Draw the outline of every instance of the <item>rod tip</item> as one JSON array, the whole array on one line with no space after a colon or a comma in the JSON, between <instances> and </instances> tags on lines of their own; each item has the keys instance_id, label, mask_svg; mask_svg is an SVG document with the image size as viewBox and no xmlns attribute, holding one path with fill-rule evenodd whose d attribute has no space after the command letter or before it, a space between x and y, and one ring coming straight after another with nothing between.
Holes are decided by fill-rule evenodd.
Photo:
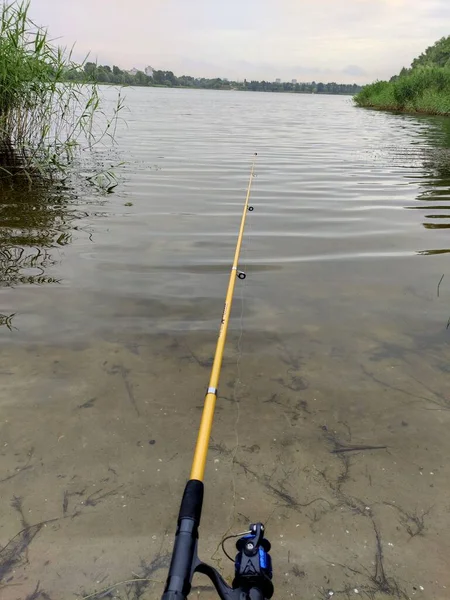
<instances>
[{"instance_id":1,"label":"rod tip","mask_svg":"<svg viewBox=\"0 0 450 600\"><path fill-rule=\"evenodd\" d=\"M257 152L255 152L254 155L257 156Z\"/></svg>"}]
</instances>

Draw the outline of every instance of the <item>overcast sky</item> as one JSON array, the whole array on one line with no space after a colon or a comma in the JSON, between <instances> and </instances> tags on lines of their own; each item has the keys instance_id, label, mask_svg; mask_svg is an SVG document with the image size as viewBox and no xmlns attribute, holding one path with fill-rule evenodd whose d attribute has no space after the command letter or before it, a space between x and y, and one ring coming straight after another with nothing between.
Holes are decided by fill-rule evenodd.
<instances>
[{"instance_id":1,"label":"overcast sky","mask_svg":"<svg viewBox=\"0 0 450 600\"><path fill-rule=\"evenodd\" d=\"M31 16L39 24L48 26L50 36L59 38L58 43L69 46L76 42L77 59L90 51L92 59L102 64L116 64L122 68L143 68L148 65L158 69L172 70L177 75L186 74L209 77L219 76L234 79L275 79L309 81L367 82L393 75L436 40L450 33L450 0L31 0Z\"/></svg>"}]
</instances>

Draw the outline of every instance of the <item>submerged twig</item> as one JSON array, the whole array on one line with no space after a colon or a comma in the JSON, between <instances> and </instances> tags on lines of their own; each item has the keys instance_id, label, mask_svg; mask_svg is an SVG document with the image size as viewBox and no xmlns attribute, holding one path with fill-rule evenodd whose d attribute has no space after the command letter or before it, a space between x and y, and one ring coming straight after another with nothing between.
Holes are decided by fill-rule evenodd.
<instances>
[{"instance_id":1,"label":"submerged twig","mask_svg":"<svg viewBox=\"0 0 450 600\"><path fill-rule=\"evenodd\" d=\"M441 277L437 287L437 297L441 296L440 295L440 286L444 277L445 274L443 274L442 277Z\"/></svg>"},{"instance_id":2,"label":"submerged twig","mask_svg":"<svg viewBox=\"0 0 450 600\"><path fill-rule=\"evenodd\" d=\"M47 600L51 600L49 595L44 591L40 589L40 582L39 580L36 586L36 587L32 593L26 596L25 600L40 600L38 599Z\"/></svg>"},{"instance_id":3,"label":"submerged twig","mask_svg":"<svg viewBox=\"0 0 450 600\"><path fill-rule=\"evenodd\" d=\"M2 483L11 479L15 477L24 471L33 468L30 464L31 461L33 456L34 450L32 447L28 453L28 459L26 463L23 467L17 467L14 473L4 478L0 479L0 483Z\"/></svg>"},{"instance_id":4,"label":"submerged twig","mask_svg":"<svg viewBox=\"0 0 450 600\"><path fill-rule=\"evenodd\" d=\"M332 450L331 449L331 453L342 453L356 451L370 450L385 449L388 447L386 446L372 446L369 445L365 446L360 446L342 447L336 448Z\"/></svg>"},{"instance_id":5,"label":"submerged twig","mask_svg":"<svg viewBox=\"0 0 450 600\"><path fill-rule=\"evenodd\" d=\"M17 328L12 325L12 320L14 317L16 313L15 313L8 315L0 314L0 326L6 326L11 332L13 329L17 330Z\"/></svg>"},{"instance_id":6,"label":"submerged twig","mask_svg":"<svg viewBox=\"0 0 450 600\"><path fill-rule=\"evenodd\" d=\"M57 518L51 519L32 525L29 525L25 527L11 539L7 543L4 547L0 549L0 581L4 581L11 571L23 562L23 555L27 553L28 548L34 538L44 526L48 523L54 522L58 520Z\"/></svg>"}]
</instances>

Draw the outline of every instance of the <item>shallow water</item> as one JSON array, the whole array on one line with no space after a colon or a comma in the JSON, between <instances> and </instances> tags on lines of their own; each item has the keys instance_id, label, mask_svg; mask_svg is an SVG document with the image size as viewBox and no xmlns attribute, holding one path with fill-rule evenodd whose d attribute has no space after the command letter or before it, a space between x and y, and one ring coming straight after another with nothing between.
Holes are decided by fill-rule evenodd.
<instances>
[{"instance_id":1,"label":"shallow water","mask_svg":"<svg viewBox=\"0 0 450 600\"><path fill-rule=\"evenodd\" d=\"M0 554L1 597L7 600L80 598L137 576L145 580L91 598L159 599L167 570L178 504L189 469L253 153L258 153L252 200L255 209L248 217L241 266L249 276L237 286L206 477L206 495L200 541L201 556L231 574L232 567L216 547L225 533L244 530L249 521L264 520L273 546L276 598L448 598L450 586L449 424L450 318L450 120L379 113L354 108L348 97L334 97L183 90L127 89L127 127L120 126L117 137L123 180L114 193L103 198L87 188L13 192L3 189L0 207L0 372L1 376L0 547L13 540ZM200 576L195 593L206 599L216 597ZM387 448L349 450L369 445Z\"/></svg>"}]
</instances>

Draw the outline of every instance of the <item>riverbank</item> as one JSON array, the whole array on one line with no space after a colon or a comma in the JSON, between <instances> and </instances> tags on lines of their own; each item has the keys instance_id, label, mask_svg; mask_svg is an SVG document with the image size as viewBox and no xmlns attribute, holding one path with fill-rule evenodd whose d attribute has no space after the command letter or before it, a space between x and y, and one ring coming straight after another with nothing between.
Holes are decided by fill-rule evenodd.
<instances>
[{"instance_id":1,"label":"riverbank","mask_svg":"<svg viewBox=\"0 0 450 600\"><path fill-rule=\"evenodd\" d=\"M450 70L446 67L426 67L415 69L390 81L378 81L363 88L354 98L356 105L362 107L384 110L392 110L411 113L450 116Z\"/></svg>"}]
</instances>

